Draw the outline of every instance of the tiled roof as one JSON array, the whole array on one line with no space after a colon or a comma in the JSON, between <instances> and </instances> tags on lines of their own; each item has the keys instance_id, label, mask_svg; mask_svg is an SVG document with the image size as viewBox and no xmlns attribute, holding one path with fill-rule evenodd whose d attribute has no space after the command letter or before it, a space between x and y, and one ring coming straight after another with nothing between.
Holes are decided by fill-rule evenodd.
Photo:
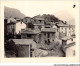
<instances>
[{"instance_id":1,"label":"tiled roof","mask_svg":"<svg viewBox=\"0 0 80 66\"><path fill-rule=\"evenodd\" d=\"M30 30L26 29L28 30L21 30L21 33L24 34L37 34L41 32L40 30Z\"/></svg>"},{"instance_id":2,"label":"tiled roof","mask_svg":"<svg viewBox=\"0 0 80 66\"><path fill-rule=\"evenodd\" d=\"M40 30L43 32L56 32L56 29L52 28L44 28Z\"/></svg>"},{"instance_id":3,"label":"tiled roof","mask_svg":"<svg viewBox=\"0 0 80 66\"><path fill-rule=\"evenodd\" d=\"M54 25L55 23L54 22L50 23Z\"/></svg>"},{"instance_id":4,"label":"tiled roof","mask_svg":"<svg viewBox=\"0 0 80 66\"><path fill-rule=\"evenodd\" d=\"M34 19L40 20L44 20L44 18L36 18Z\"/></svg>"},{"instance_id":5,"label":"tiled roof","mask_svg":"<svg viewBox=\"0 0 80 66\"><path fill-rule=\"evenodd\" d=\"M44 23L33 23L33 25L44 25Z\"/></svg>"},{"instance_id":6,"label":"tiled roof","mask_svg":"<svg viewBox=\"0 0 80 66\"><path fill-rule=\"evenodd\" d=\"M25 45L29 44L33 44L31 43L34 42L33 39L11 39L8 41L12 40L16 43L14 44L27 44Z\"/></svg>"},{"instance_id":7,"label":"tiled roof","mask_svg":"<svg viewBox=\"0 0 80 66\"><path fill-rule=\"evenodd\" d=\"M51 25L45 25L45 27L51 27Z\"/></svg>"},{"instance_id":8,"label":"tiled roof","mask_svg":"<svg viewBox=\"0 0 80 66\"><path fill-rule=\"evenodd\" d=\"M70 28L75 28L75 25L69 25Z\"/></svg>"},{"instance_id":9,"label":"tiled roof","mask_svg":"<svg viewBox=\"0 0 80 66\"><path fill-rule=\"evenodd\" d=\"M49 22L46 24L56 24L53 22Z\"/></svg>"},{"instance_id":10,"label":"tiled roof","mask_svg":"<svg viewBox=\"0 0 80 66\"><path fill-rule=\"evenodd\" d=\"M9 39L9 41L13 40L11 41L15 42L16 46L17 44L24 45L32 45L32 48L36 48L36 43L32 40L34 39Z\"/></svg>"},{"instance_id":11,"label":"tiled roof","mask_svg":"<svg viewBox=\"0 0 80 66\"><path fill-rule=\"evenodd\" d=\"M57 26L62 27L69 27L69 25L65 24L57 24Z\"/></svg>"},{"instance_id":12,"label":"tiled roof","mask_svg":"<svg viewBox=\"0 0 80 66\"><path fill-rule=\"evenodd\" d=\"M38 21L33 21L32 24L35 25L44 25L44 22L38 22L40 21L36 22Z\"/></svg>"}]
</instances>

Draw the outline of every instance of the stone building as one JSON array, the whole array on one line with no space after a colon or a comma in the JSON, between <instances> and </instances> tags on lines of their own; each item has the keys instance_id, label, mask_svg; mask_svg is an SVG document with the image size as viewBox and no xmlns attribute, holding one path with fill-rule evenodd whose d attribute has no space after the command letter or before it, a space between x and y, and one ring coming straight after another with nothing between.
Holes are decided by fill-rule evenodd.
<instances>
[{"instance_id":1,"label":"stone building","mask_svg":"<svg viewBox=\"0 0 80 66\"><path fill-rule=\"evenodd\" d=\"M9 18L7 25L7 29L9 34L10 32L13 36L16 32L15 31L16 24L16 20L11 20ZM10 21L10 22L9 23L9 21Z\"/></svg>"},{"instance_id":2,"label":"stone building","mask_svg":"<svg viewBox=\"0 0 80 66\"><path fill-rule=\"evenodd\" d=\"M12 45L13 43L17 46L15 48L16 50L16 56L19 57L32 57L32 53L33 55L32 51L33 53L32 49L33 51L36 47L36 43L32 40L34 39L10 39L9 42L11 42Z\"/></svg>"},{"instance_id":3,"label":"stone building","mask_svg":"<svg viewBox=\"0 0 80 66\"><path fill-rule=\"evenodd\" d=\"M73 37L66 37L62 38L62 47L66 57L71 57L75 56L76 53L75 48L76 45L75 40L75 36Z\"/></svg>"},{"instance_id":4,"label":"stone building","mask_svg":"<svg viewBox=\"0 0 80 66\"><path fill-rule=\"evenodd\" d=\"M59 33L59 37L60 39L67 36L71 36L70 35L69 25L67 24L57 24L58 30L57 30Z\"/></svg>"},{"instance_id":5,"label":"stone building","mask_svg":"<svg viewBox=\"0 0 80 66\"><path fill-rule=\"evenodd\" d=\"M15 25L15 30L16 34L20 34L21 33L21 29L26 29L26 23L21 21L17 21Z\"/></svg>"},{"instance_id":6,"label":"stone building","mask_svg":"<svg viewBox=\"0 0 80 66\"><path fill-rule=\"evenodd\" d=\"M17 19L16 17L16 19L12 17L11 17L7 19L6 18L7 21L6 26L6 30L8 34L11 33L13 35L19 34L21 31L21 29L26 29L26 23L21 21L21 19ZM4 21L5 23L5 19Z\"/></svg>"},{"instance_id":7,"label":"stone building","mask_svg":"<svg viewBox=\"0 0 80 66\"><path fill-rule=\"evenodd\" d=\"M45 28L41 30L41 43L49 44L54 41L57 37L56 36L56 30L53 28Z\"/></svg>"},{"instance_id":8,"label":"stone building","mask_svg":"<svg viewBox=\"0 0 80 66\"><path fill-rule=\"evenodd\" d=\"M57 30L59 33L59 37L60 39L64 37L70 37L74 35L75 35L75 26L74 25L62 24L64 23L60 24L61 23L57 24L56 25L58 29Z\"/></svg>"},{"instance_id":9,"label":"stone building","mask_svg":"<svg viewBox=\"0 0 80 66\"><path fill-rule=\"evenodd\" d=\"M36 43L41 44L39 43L49 44L55 40L59 38L58 37L57 27L54 23L52 24L45 25L43 19L41 19L37 18L37 21L39 22L29 22L25 25L27 26L26 30L22 30L21 33L21 38L24 39L32 39L33 38ZM35 21L36 21L36 20L35 19Z\"/></svg>"}]
</instances>

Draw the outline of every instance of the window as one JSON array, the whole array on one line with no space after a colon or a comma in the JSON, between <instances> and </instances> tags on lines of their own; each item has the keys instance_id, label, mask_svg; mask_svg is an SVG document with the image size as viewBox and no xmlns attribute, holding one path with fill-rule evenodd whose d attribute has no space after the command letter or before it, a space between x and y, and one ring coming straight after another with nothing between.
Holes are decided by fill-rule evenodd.
<instances>
[{"instance_id":1,"label":"window","mask_svg":"<svg viewBox=\"0 0 80 66\"><path fill-rule=\"evenodd\" d=\"M41 20L39 20L40 22L41 24Z\"/></svg>"},{"instance_id":2,"label":"window","mask_svg":"<svg viewBox=\"0 0 80 66\"><path fill-rule=\"evenodd\" d=\"M11 24L11 28L12 30L12 26Z\"/></svg>"},{"instance_id":3,"label":"window","mask_svg":"<svg viewBox=\"0 0 80 66\"><path fill-rule=\"evenodd\" d=\"M73 41L73 39L70 40Z\"/></svg>"},{"instance_id":4,"label":"window","mask_svg":"<svg viewBox=\"0 0 80 66\"><path fill-rule=\"evenodd\" d=\"M41 34L39 34L39 38L41 38Z\"/></svg>"},{"instance_id":5,"label":"window","mask_svg":"<svg viewBox=\"0 0 80 66\"><path fill-rule=\"evenodd\" d=\"M46 33L43 34L46 35Z\"/></svg>"},{"instance_id":6,"label":"window","mask_svg":"<svg viewBox=\"0 0 80 66\"><path fill-rule=\"evenodd\" d=\"M34 27L32 23L28 23L28 28L29 28L33 29Z\"/></svg>"},{"instance_id":7,"label":"window","mask_svg":"<svg viewBox=\"0 0 80 66\"><path fill-rule=\"evenodd\" d=\"M65 35L66 36L67 36L66 32Z\"/></svg>"},{"instance_id":8,"label":"window","mask_svg":"<svg viewBox=\"0 0 80 66\"><path fill-rule=\"evenodd\" d=\"M75 56L75 50L73 50L73 56Z\"/></svg>"},{"instance_id":9,"label":"window","mask_svg":"<svg viewBox=\"0 0 80 66\"><path fill-rule=\"evenodd\" d=\"M22 25L22 22L21 23Z\"/></svg>"},{"instance_id":10,"label":"window","mask_svg":"<svg viewBox=\"0 0 80 66\"><path fill-rule=\"evenodd\" d=\"M58 33L58 28L57 31Z\"/></svg>"},{"instance_id":11,"label":"window","mask_svg":"<svg viewBox=\"0 0 80 66\"><path fill-rule=\"evenodd\" d=\"M27 37L31 37L31 34L27 34Z\"/></svg>"},{"instance_id":12,"label":"window","mask_svg":"<svg viewBox=\"0 0 80 66\"><path fill-rule=\"evenodd\" d=\"M48 39L50 37L50 33L48 33Z\"/></svg>"},{"instance_id":13,"label":"window","mask_svg":"<svg viewBox=\"0 0 80 66\"><path fill-rule=\"evenodd\" d=\"M64 32L67 33L67 31Z\"/></svg>"}]
</instances>

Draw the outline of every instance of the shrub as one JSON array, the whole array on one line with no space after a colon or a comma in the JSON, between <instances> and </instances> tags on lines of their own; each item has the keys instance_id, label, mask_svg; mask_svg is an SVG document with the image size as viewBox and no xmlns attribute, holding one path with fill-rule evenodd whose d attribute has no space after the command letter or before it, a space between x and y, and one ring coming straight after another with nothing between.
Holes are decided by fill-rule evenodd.
<instances>
[{"instance_id":1,"label":"shrub","mask_svg":"<svg viewBox=\"0 0 80 66\"><path fill-rule=\"evenodd\" d=\"M60 42L58 41L52 41L54 42L50 43L50 45L45 44L41 44L39 45L39 49L47 50L51 50L58 49L60 46Z\"/></svg>"}]
</instances>

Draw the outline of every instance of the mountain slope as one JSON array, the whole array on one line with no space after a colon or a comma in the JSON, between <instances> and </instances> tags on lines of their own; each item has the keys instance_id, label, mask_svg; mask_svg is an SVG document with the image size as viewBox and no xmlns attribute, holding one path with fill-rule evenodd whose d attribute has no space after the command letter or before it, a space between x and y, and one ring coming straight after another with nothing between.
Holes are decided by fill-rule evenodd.
<instances>
[{"instance_id":1,"label":"mountain slope","mask_svg":"<svg viewBox=\"0 0 80 66\"><path fill-rule=\"evenodd\" d=\"M5 7L4 8L4 17L7 18L5 17L9 18L11 16L15 18L24 18L26 16L23 14L18 10L13 8Z\"/></svg>"},{"instance_id":2,"label":"mountain slope","mask_svg":"<svg viewBox=\"0 0 80 66\"><path fill-rule=\"evenodd\" d=\"M59 18L60 20L67 21L68 24L74 25L75 23L75 18L73 18L73 16L67 11L61 11L56 13L55 12L55 16Z\"/></svg>"}]
</instances>

